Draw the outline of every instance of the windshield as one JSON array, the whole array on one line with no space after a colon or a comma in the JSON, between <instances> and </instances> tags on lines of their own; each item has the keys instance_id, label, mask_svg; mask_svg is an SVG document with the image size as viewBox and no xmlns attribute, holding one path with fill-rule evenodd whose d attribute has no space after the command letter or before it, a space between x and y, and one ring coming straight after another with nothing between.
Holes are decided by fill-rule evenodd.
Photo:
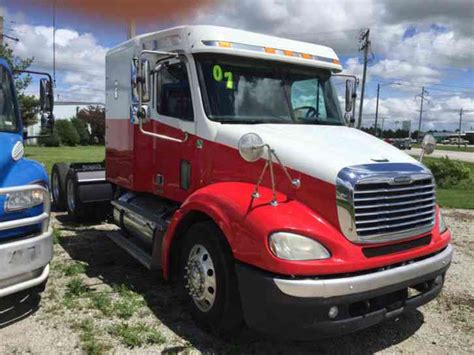
<instances>
[{"instance_id":1,"label":"windshield","mask_svg":"<svg viewBox=\"0 0 474 355\"><path fill-rule=\"evenodd\" d=\"M14 132L18 130L17 120L15 113L15 109L12 92L12 85L10 76L8 72L4 67L0 66L0 131Z\"/></svg>"},{"instance_id":2,"label":"windshield","mask_svg":"<svg viewBox=\"0 0 474 355\"><path fill-rule=\"evenodd\" d=\"M240 57L217 55L196 55L201 84L206 112L210 119L225 123L267 123L300 124L344 125L336 92L330 80L330 75L329 71L263 60L254 60Z\"/></svg>"}]
</instances>

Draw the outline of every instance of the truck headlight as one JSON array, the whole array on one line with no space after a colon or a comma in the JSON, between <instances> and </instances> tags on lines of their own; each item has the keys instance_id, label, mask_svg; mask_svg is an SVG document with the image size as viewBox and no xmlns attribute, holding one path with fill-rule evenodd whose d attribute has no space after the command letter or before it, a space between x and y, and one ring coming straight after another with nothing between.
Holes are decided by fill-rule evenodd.
<instances>
[{"instance_id":1,"label":"truck headlight","mask_svg":"<svg viewBox=\"0 0 474 355\"><path fill-rule=\"evenodd\" d=\"M308 237L286 232L278 232L271 235L269 239L269 246L274 255L282 259L289 260L315 260L326 259L330 257L330 253L322 244Z\"/></svg>"},{"instance_id":2,"label":"truck headlight","mask_svg":"<svg viewBox=\"0 0 474 355\"><path fill-rule=\"evenodd\" d=\"M448 228L447 224L442 213L440 209L439 208L438 217L438 230L440 234L445 232Z\"/></svg>"},{"instance_id":3,"label":"truck headlight","mask_svg":"<svg viewBox=\"0 0 474 355\"><path fill-rule=\"evenodd\" d=\"M10 193L7 196L5 204L5 211L8 212L26 209L42 204L44 200L44 194L43 190L37 189L31 189L33 190L18 191Z\"/></svg>"}]
</instances>

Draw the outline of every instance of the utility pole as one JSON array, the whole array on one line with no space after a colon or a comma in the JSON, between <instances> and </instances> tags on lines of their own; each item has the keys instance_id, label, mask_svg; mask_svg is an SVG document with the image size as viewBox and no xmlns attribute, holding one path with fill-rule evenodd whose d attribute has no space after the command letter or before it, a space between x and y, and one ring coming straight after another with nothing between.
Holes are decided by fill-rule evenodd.
<instances>
[{"instance_id":1,"label":"utility pole","mask_svg":"<svg viewBox=\"0 0 474 355\"><path fill-rule=\"evenodd\" d=\"M424 96L426 92L427 95L428 93L422 86L422 91L421 95L416 95L421 97L420 112L419 118L419 122L417 134L417 140L421 139L420 138L421 128L422 123L423 107L424 100L426 100Z\"/></svg>"},{"instance_id":2,"label":"utility pole","mask_svg":"<svg viewBox=\"0 0 474 355\"><path fill-rule=\"evenodd\" d=\"M459 124L458 141L458 148L460 147L461 137L462 121L463 112L463 108L461 108L459 114L460 119L459 120Z\"/></svg>"},{"instance_id":3,"label":"utility pole","mask_svg":"<svg viewBox=\"0 0 474 355\"><path fill-rule=\"evenodd\" d=\"M3 16L0 15L0 45L3 46L4 27L4 20Z\"/></svg>"},{"instance_id":4,"label":"utility pole","mask_svg":"<svg viewBox=\"0 0 474 355\"><path fill-rule=\"evenodd\" d=\"M128 22L127 33L127 39L130 39L136 36L136 25L135 20L131 20Z\"/></svg>"},{"instance_id":5,"label":"utility pole","mask_svg":"<svg viewBox=\"0 0 474 355\"><path fill-rule=\"evenodd\" d=\"M369 39L370 29L368 29L361 33L360 38L361 45L359 50L363 50L364 52L364 63L362 83L360 101L359 117L358 120L357 128L360 129L362 122L363 107L364 95L365 89L366 75L368 60L368 54L370 47L371 43Z\"/></svg>"},{"instance_id":6,"label":"utility pole","mask_svg":"<svg viewBox=\"0 0 474 355\"><path fill-rule=\"evenodd\" d=\"M54 0L53 5L53 84L56 89L56 40L55 42L56 36L56 0Z\"/></svg>"},{"instance_id":7,"label":"utility pole","mask_svg":"<svg viewBox=\"0 0 474 355\"><path fill-rule=\"evenodd\" d=\"M375 129L375 137L378 137L377 125L378 119L378 115L379 99L380 87L380 83L378 83L377 86L377 93L376 104L375 121L375 125L374 123Z\"/></svg>"}]
</instances>

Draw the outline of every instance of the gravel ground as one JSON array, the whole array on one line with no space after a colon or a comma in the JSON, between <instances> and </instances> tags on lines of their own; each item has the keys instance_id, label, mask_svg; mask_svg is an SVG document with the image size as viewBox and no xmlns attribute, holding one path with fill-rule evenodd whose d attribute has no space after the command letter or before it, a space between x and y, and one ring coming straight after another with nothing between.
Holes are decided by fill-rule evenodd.
<instances>
[{"instance_id":1,"label":"gravel ground","mask_svg":"<svg viewBox=\"0 0 474 355\"><path fill-rule=\"evenodd\" d=\"M439 298L416 311L369 329L345 336L311 342L279 342L245 330L237 337L225 340L213 337L197 328L170 287L157 275L151 274L112 243L103 232L115 227L106 224L87 226L80 226L70 223L65 215L54 215L53 225L59 229L50 279L41 300L31 297L25 301L24 309L31 309L33 313L0 329L0 353L35 353L44 354L67 353L99 353L104 352L127 353L259 353L403 353L474 353L474 235L474 211L449 209L444 211L453 233L455 256L447 277L444 291ZM25 299L22 295L7 300L13 303Z\"/></svg>"}]
</instances>

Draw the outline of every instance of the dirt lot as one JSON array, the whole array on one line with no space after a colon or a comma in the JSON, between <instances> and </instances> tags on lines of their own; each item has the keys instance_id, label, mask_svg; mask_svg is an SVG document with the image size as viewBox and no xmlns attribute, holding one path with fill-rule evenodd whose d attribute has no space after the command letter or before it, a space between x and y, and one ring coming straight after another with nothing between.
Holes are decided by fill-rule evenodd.
<instances>
[{"instance_id":1,"label":"dirt lot","mask_svg":"<svg viewBox=\"0 0 474 355\"><path fill-rule=\"evenodd\" d=\"M64 215L56 215L53 222L58 231L56 235L55 253L50 280L36 310L37 299L30 297L24 303L24 309L33 308L31 314L0 329L0 353L98 353L105 352L128 353L148 353L152 352L175 353L314 353L324 352L339 353L473 353L474 346L474 211L458 210L445 210L446 215L454 236L455 255L442 296L419 310L365 331L342 337L305 343L281 342L265 338L247 330L234 339L224 340L213 337L197 328L170 288L159 277L148 272L126 254L116 247L105 235L104 231L114 227L109 225L79 226L71 224ZM12 303L24 300L24 295L7 300Z\"/></svg>"}]
</instances>

